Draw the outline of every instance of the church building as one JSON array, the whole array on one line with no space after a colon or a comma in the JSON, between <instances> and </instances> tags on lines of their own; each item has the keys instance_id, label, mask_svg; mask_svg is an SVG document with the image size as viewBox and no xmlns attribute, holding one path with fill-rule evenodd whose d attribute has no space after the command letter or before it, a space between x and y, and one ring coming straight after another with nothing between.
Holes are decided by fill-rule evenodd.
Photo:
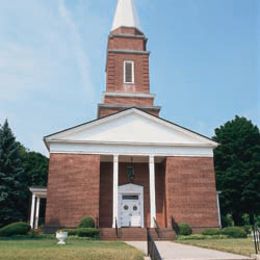
<instances>
[{"instance_id":1,"label":"church building","mask_svg":"<svg viewBox=\"0 0 260 260\"><path fill-rule=\"evenodd\" d=\"M112 29L108 37L106 71L106 80L105 91L101 102L97 107L97 118L92 121L46 136L44 140L50 154L45 223L46 228L76 227L83 216L92 216L99 228L138 228L142 229L153 228L157 225L170 230L173 217L177 223L188 223L195 232L206 228L215 228L220 226L213 157L213 149L218 145L214 141L202 135L160 117L160 106L155 105L155 97L150 91L149 62L150 53L147 47L147 39L140 26L133 0L118 0Z\"/></svg>"}]
</instances>

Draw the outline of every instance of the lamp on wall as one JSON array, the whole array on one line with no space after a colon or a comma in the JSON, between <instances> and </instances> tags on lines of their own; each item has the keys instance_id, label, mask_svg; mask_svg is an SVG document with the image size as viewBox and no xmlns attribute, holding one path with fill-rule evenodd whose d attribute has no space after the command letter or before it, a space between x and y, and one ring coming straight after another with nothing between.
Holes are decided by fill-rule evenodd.
<instances>
[{"instance_id":1,"label":"lamp on wall","mask_svg":"<svg viewBox=\"0 0 260 260\"><path fill-rule=\"evenodd\" d=\"M130 183L133 182L133 181L135 177L135 173L133 159L131 156L131 163L127 166L127 170L128 180Z\"/></svg>"}]
</instances>

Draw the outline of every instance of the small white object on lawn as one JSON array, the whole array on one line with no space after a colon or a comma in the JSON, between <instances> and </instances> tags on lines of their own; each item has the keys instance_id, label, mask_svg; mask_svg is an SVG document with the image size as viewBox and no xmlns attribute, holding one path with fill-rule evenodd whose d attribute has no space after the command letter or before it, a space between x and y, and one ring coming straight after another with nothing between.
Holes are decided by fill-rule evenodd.
<instances>
[{"instance_id":1,"label":"small white object on lawn","mask_svg":"<svg viewBox=\"0 0 260 260\"><path fill-rule=\"evenodd\" d=\"M58 239L58 243L56 244L60 245L64 245L67 243L65 242L68 237L68 232L58 231L56 233L56 238Z\"/></svg>"}]
</instances>

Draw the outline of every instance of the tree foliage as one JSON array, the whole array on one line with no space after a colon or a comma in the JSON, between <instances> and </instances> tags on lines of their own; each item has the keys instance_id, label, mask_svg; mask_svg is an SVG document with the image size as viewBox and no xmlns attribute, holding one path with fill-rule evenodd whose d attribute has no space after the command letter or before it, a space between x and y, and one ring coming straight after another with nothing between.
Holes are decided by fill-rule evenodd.
<instances>
[{"instance_id":1,"label":"tree foliage","mask_svg":"<svg viewBox=\"0 0 260 260\"><path fill-rule=\"evenodd\" d=\"M25 176L24 171L21 160L19 154L19 147L11 130L9 127L7 120L4 124L0 130L0 226L15 221L23 219L23 215L22 213L21 206L24 202L25 196L24 192L25 188Z\"/></svg>"},{"instance_id":2,"label":"tree foliage","mask_svg":"<svg viewBox=\"0 0 260 260\"><path fill-rule=\"evenodd\" d=\"M4 124L0 129L0 227L15 221L26 221L28 218L30 203L30 199L31 195L29 189L30 186L46 186L47 182L48 158L39 153L30 151L18 142L16 140L11 130L7 121Z\"/></svg>"},{"instance_id":3,"label":"tree foliage","mask_svg":"<svg viewBox=\"0 0 260 260\"><path fill-rule=\"evenodd\" d=\"M260 136L258 127L253 125L252 122L243 117L236 116L234 120L229 121L215 130L215 136L212 138L220 144L214 151L215 157L215 164L217 179L217 186L218 190L222 191L220 198L221 200L222 215L231 214L236 225L242 224L242 217L245 213L249 214L252 223L254 215L260 214Z\"/></svg>"}]
</instances>

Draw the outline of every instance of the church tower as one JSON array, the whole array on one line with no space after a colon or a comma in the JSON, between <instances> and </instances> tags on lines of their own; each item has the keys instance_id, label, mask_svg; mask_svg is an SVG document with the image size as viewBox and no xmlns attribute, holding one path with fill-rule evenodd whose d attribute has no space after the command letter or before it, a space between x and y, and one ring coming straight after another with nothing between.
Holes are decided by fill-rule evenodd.
<instances>
[{"instance_id":1,"label":"church tower","mask_svg":"<svg viewBox=\"0 0 260 260\"><path fill-rule=\"evenodd\" d=\"M131 107L136 107L159 117L160 107L154 105L154 96L150 92L149 61L150 52L147 49L147 39L141 29L134 3L134 0L118 0L117 6L112 28L108 38L106 72L106 90L104 94L103 103L98 105L98 118L100 118L115 113Z\"/></svg>"}]
</instances>

